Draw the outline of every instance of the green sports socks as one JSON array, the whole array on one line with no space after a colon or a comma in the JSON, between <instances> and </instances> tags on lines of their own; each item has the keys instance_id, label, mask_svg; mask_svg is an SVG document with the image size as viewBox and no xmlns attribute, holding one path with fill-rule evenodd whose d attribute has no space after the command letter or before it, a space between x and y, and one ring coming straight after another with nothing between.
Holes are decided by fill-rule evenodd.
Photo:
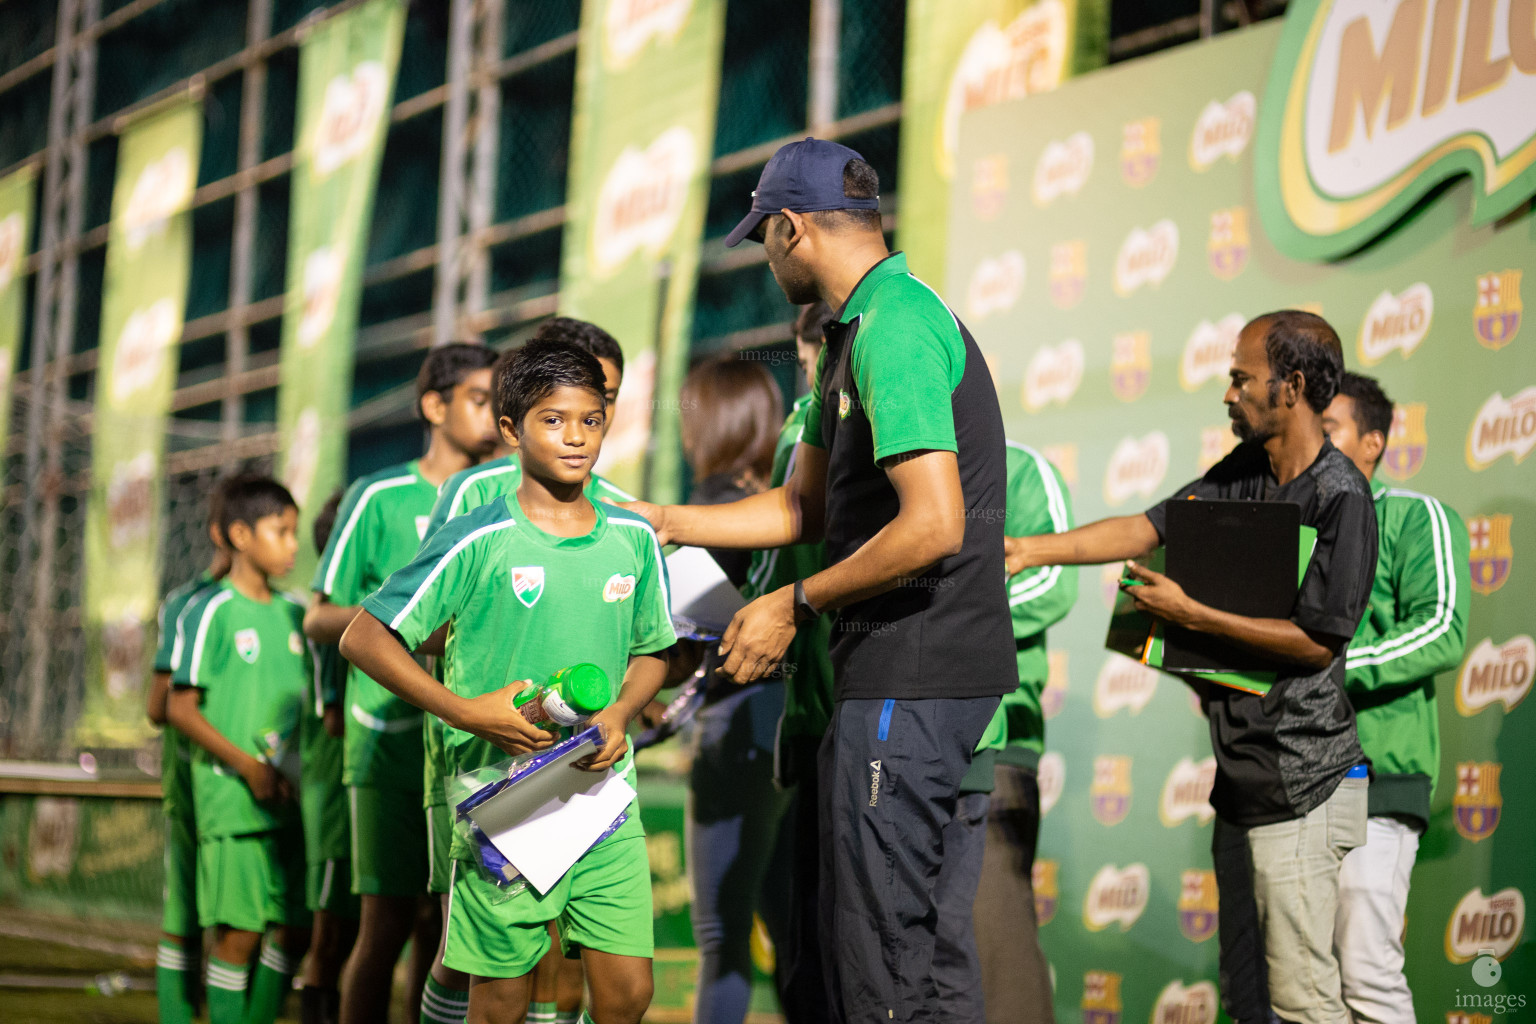
<instances>
[{"instance_id":1,"label":"green sports socks","mask_svg":"<svg viewBox=\"0 0 1536 1024\"><path fill-rule=\"evenodd\" d=\"M454 990L440 984L429 975L426 980L422 998L420 1024L464 1024L468 1011L469 995L467 991ZM527 1018L528 1024L532 1024L538 1019L530 1012Z\"/></svg>"},{"instance_id":2,"label":"green sports socks","mask_svg":"<svg viewBox=\"0 0 1536 1024\"><path fill-rule=\"evenodd\" d=\"M194 1014L195 960L190 960L183 946L163 941L157 947L156 968L156 991L160 1024L191 1024Z\"/></svg>"},{"instance_id":3,"label":"green sports socks","mask_svg":"<svg viewBox=\"0 0 1536 1024\"><path fill-rule=\"evenodd\" d=\"M250 996L245 1019L246 1024L273 1024L282 1009L285 998L291 987L292 979L297 966L277 944L269 938L263 941L259 958L250 985Z\"/></svg>"},{"instance_id":4,"label":"green sports socks","mask_svg":"<svg viewBox=\"0 0 1536 1024\"><path fill-rule=\"evenodd\" d=\"M249 972L246 967L226 963L216 958L210 957L207 970L207 1002L210 1024L242 1024L246 1016Z\"/></svg>"},{"instance_id":5,"label":"green sports socks","mask_svg":"<svg viewBox=\"0 0 1536 1024\"><path fill-rule=\"evenodd\" d=\"M553 1002L531 1002L526 1019L526 1024L554 1024L557 1018L557 1004Z\"/></svg>"}]
</instances>

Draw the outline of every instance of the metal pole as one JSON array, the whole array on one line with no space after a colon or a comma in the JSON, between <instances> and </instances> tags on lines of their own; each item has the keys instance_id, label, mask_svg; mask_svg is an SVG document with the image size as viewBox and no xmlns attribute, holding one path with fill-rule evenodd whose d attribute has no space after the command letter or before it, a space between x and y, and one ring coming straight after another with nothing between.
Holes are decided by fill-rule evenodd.
<instances>
[{"instance_id":1,"label":"metal pole","mask_svg":"<svg viewBox=\"0 0 1536 1024\"><path fill-rule=\"evenodd\" d=\"M235 377L247 369L249 353L249 327L244 314L251 301L253 286L253 256L259 195L258 185L250 180L236 193L235 200L232 240L229 309L233 321L227 337L226 378ZM247 66L243 74L238 155L238 171L248 171L261 161L262 129L267 71L266 62L259 60ZM221 441L228 446L240 436L245 414L245 394L231 390L223 399ZM270 34L272 0L251 0L247 24L247 48L254 48ZM232 447L222 462L226 469L231 469L236 461Z\"/></svg>"},{"instance_id":2,"label":"metal pole","mask_svg":"<svg viewBox=\"0 0 1536 1024\"><path fill-rule=\"evenodd\" d=\"M468 107L468 79L473 58L472 41L474 14L474 0L451 0L446 98L441 163L437 266L434 301L433 345L447 344L457 333L460 269L458 249L461 237L464 182L463 173Z\"/></svg>"},{"instance_id":3,"label":"metal pole","mask_svg":"<svg viewBox=\"0 0 1536 1024\"><path fill-rule=\"evenodd\" d=\"M476 96L473 175L468 201L468 232L470 240L468 277L465 288L465 312L478 313L487 307L490 288L490 262L485 233L494 221L499 140L501 85L492 72L502 57L504 8L504 0L480 0L478 5L479 37L476 57L479 80Z\"/></svg>"},{"instance_id":4,"label":"metal pole","mask_svg":"<svg viewBox=\"0 0 1536 1024\"><path fill-rule=\"evenodd\" d=\"M1215 34L1216 28L1215 24L1217 9L1217 0L1201 0L1200 7L1200 38L1209 38Z\"/></svg>"},{"instance_id":5,"label":"metal pole","mask_svg":"<svg viewBox=\"0 0 1536 1024\"><path fill-rule=\"evenodd\" d=\"M812 134L820 136L826 126L836 121L839 96L838 67L840 40L841 0L812 0L811 13L807 123Z\"/></svg>"}]
</instances>

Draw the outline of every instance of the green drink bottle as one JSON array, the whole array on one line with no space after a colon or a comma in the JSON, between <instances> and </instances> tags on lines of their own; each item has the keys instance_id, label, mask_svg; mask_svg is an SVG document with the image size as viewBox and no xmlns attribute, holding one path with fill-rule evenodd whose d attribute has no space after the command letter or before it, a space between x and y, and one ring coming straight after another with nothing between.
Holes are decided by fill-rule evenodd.
<instances>
[{"instance_id":1,"label":"green drink bottle","mask_svg":"<svg viewBox=\"0 0 1536 1024\"><path fill-rule=\"evenodd\" d=\"M567 727L575 726L592 714L607 706L611 697L611 687L605 672L600 667L590 663L580 663L557 671L544 684L530 685L513 697L513 705L531 724Z\"/></svg>"}]
</instances>

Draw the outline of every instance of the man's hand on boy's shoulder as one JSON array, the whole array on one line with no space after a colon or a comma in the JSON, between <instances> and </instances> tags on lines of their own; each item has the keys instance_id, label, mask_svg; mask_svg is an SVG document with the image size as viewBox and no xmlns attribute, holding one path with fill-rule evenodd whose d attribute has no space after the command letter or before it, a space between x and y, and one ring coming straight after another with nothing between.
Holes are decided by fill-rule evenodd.
<instances>
[{"instance_id":1,"label":"man's hand on boy's shoulder","mask_svg":"<svg viewBox=\"0 0 1536 1024\"><path fill-rule=\"evenodd\" d=\"M620 502L602 499L607 503L640 515L648 521L657 534L658 543L663 546L672 543L671 529L667 521L666 507L639 500Z\"/></svg>"},{"instance_id":2,"label":"man's hand on boy's shoulder","mask_svg":"<svg viewBox=\"0 0 1536 1024\"><path fill-rule=\"evenodd\" d=\"M604 743L598 752L576 761L574 766L580 769L593 772L602 772L613 766L628 750L626 731L629 721L629 713L622 705L616 703L591 716L587 724L601 726Z\"/></svg>"},{"instance_id":3,"label":"man's hand on boy's shoulder","mask_svg":"<svg viewBox=\"0 0 1536 1024\"><path fill-rule=\"evenodd\" d=\"M555 743L556 735L533 725L513 706L512 698L527 686L526 682L514 682L498 690L465 701L465 710L452 725L486 740L505 752L514 755L547 749Z\"/></svg>"}]
</instances>

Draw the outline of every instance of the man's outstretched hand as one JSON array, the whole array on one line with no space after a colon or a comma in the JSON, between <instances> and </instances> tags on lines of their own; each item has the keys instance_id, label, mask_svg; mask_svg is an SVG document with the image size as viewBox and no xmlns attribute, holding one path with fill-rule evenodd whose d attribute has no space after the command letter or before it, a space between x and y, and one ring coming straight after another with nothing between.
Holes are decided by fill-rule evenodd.
<instances>
[{"instance_id":1,"label":"man's outstretched hand","mask_svg":"<svg viewBox=\"0 0 1536 1024\"><path fill-rule=\"evenodd\" d=\"M786 586L758 598L736 613L722 638L719 650L725 660L716 671L742 685L768 676L778 666L796 633L792 586Z\"/></svg>"}]
</instances>

